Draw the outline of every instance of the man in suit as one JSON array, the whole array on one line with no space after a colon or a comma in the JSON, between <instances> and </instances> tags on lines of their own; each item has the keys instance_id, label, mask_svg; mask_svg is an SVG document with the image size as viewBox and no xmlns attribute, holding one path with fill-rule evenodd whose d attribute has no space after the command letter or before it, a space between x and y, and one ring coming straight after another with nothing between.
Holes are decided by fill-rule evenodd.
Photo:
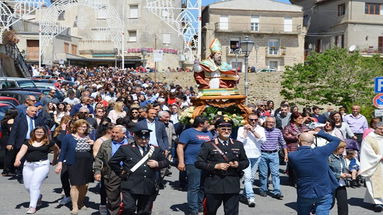
<instances>
[{"instance_id":1,"label":"man in suit","mask_svg":"<svg viewBox=\"0 0 383 215\"><path fill-rule=\"evenodd\" d=\"M108 201L107 206L110 215L118 215L119 207L121 202L120 193L121 193L120 189L121 179L113 172L108 164L108 162L120 147L120 146L128 144L127 138L125 137L126 129L123 125L115 125L112 130L112 140L107 140L103 142L95 158L94 164L95 180L99 181L103 179L104 181L106 193Z\"/></svg>"},{"instance_id":2,"label":"man in suit","mask_svg":"<svg viewBox=\"0 0 383 215\"><path fill-rule=\"evenodd\" d=\"M298 215L305 215L309 214L314 204L315 205L316 214L329 214L333 200L333 191L340 185L329 168L328 158L337 148L341 140L322 131L317 132L311 131L302 133L299 137L299 142L300 146L297 151L289 153L288 158L289 162L296 173L297 179L297 193ZM324 138L330 142L323 147L311 148L311 146L314 142L315 136Z\"/></svg>"},{"instance_id":3,"label":"man in suit","mask_svg":"<svg viewBox=\"0 0 383 215\"><path fill-rule=\"evenodd\" d=\"M157 115L157 111L153 108L148 108L147 113L147 118L138 122L136 125L136 128L141 129L147 129L151 130L150 137L149 145L152 145L156 147L160 147L165 153L166 154L168 152L169 148L168 136L167 135L165 125L161 122L157 120L156 119Z\"/></svg>"},{"instance_id":4,"label":"man in suit","mask_svg":"<svg viewBox=\"0 0 383 215\"><path fill-rule=\"evenodd\" d=\"M37 107L31 106L27 107L27 108L25 113L20 113L16 118L12 127L11 131L6 148L8 150L14 153L13 156L9 156L14 160L16 155L23 144L26 141L30 139L30 134L34 128L38 126L42 126L44 125L42 121L37 119L35 119L35 117L37 113ZM21 165L18 170L18 174L17 172L18 177L20 177L22 173L22 165Z\"/></svg>"},{"instance_id":5,"label":"man in suit","mask_svg":"<svg viewBox=\"0 0 383 215\"><path fill-rule=\"evenodd\" d=\"M150 134L151 130L147 129L135 129L135 142L129 145L122 145L109 161L109 165L114 172L122 178L121 189L123 198L124 208L123 214L151 214L151 209L155 198L157 194L156 183L158 172L159 169L167 167L169 165L169 161L165 157L159 148L153 147L154 146L149 147L149 140L151 136ZM147 159L134 171L132 171L132 168L143 159ZM149 152L152 152L150 156L147 158L146 157ZM123 163L121 167L121 162Z\"/></svg>"}]
</instances>

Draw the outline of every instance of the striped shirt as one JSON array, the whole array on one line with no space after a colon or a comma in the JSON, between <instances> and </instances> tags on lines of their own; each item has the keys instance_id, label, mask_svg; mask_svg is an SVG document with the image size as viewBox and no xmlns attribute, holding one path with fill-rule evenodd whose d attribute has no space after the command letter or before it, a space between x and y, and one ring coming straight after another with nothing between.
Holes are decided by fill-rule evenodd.
<instances>
[{"instance_id":1,"label":"striped shirt","mask_svg":"<svg viewBox=\"0 0 383 215\"><path fill-rule=\"evenodd\" d=\"M286 148L286 143L284 139L283 140L283 135L280 129L276 128L268 129L270 128L265 128L266 141L262 143L261 148L262 151L274 151L279 149L279 146L281 146L281 148Z\"/></svg>"}]
</instances>

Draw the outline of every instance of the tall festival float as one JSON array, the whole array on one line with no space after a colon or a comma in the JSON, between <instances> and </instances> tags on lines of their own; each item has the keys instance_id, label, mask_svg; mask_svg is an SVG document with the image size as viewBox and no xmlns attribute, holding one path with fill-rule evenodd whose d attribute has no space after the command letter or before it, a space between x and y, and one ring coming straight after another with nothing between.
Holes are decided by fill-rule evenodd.
<instances>
[{"instance_id":1,"label":"tall festival float","mask_svg":"<svg viewBox=\"0 0 383 215\"><path fill-rule=\"evenodd\" d=\"M208 118L210 122L214 122L217 118L222 117L226 120L232 119L235 127L243 126L246 122L247 116L251 113L251 109L245 105L246 96L240 95L237 86L239 82L239 77L236 70L231 67L228 63L222 61L222 47L219 39L214 39L209 48L211 53L208 58L200 62L196 61L193 67L195 81L197 82L199 91L197 96L191 98L193 106L186 109L180 116L180 121L184 124L192 124L196 116L203 116Z\"/></svg>"}]
</instances>

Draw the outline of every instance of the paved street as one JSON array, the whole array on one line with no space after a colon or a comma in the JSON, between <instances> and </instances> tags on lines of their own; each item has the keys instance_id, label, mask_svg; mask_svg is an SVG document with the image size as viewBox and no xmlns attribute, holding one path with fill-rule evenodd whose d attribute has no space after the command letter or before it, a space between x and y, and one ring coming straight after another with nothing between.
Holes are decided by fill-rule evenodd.
<instances>
[{"instance_id":1,"label":"paved street","mask_svg":"<svg viewBox=\"0 0 383 215\"><path fill-rule=\"evenodd\" d=\"M240 214L296 214L294 209L295 205L296 193L295 189L289 186L282 185L282 191L285 197L284 200L277 200L270 197L264 197L256 196L256 200L257 204L255 208L250 208L246 205L240 203ZM8 178L0 177L0 185L1 189L0 196L0 206L2 215L13 215L24 214L28 205L28 196L23 186L15 180L8 180ZM182 214L186 211L186 192L177 191L172 188L177 185L176 178L178 178L178 171L174 168L172 169L173 175L167 178L167 185L165 190L161 190L160 194L155 202L153 214L157 215ZM67 207L58 207L58 201L61 197L60 181L58 176L51 169L49 177L43 185L42 194L44 195L42 208L38 210L37 214L51 215L56 214L70 214L70 209ZM369 205L363 204L363 199L365 188L353 189L349 187L348 192L350 208L350 214L356 214L360 215L365 214L374 214ZM88 194L89 200L87 204L88 208L84 210L81 210L80 214L87 214L98 215L98 210L99 196L96 192L97 183L92 183ZM282 174L282 184L284 184L287 178ZM331 214L337 214L334 208ZM222 210L217 214L223 214Z\"/></svg>"}]
</instances>

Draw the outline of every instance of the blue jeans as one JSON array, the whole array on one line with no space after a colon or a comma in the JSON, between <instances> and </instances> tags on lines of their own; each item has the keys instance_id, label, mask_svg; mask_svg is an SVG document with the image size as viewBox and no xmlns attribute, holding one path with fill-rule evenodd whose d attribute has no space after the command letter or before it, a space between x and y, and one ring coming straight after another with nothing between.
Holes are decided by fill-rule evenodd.
<instances>
[{"instance_id":1,"label":"blue jeans","mask_svg":"<svg viewBox=\"0 0 383 215\"><path fill-rule=\"evenodd\" d=\"M198 210L203 208L202 206L202 202L204 195L203 190L201 185L201 181L202 171L194 166L193 164L190 164L186 165L187 178L188 182L187 191L187 198L189 213L194 214L198 214Z\"/></svg>"},{"instance_id":2,"label":"blue jeans","mask_svg":"<svg viewBox=\"0 0 383 215\"><path fill-rule=\"evenodd\" d=\"M279 157L278 152L271 153L267 153L263 152L262 151L259 163L259 169L260 189L261 191L266 192L268 191L267 184L268 186L268 169L270 168L272 180L273 187L274 189L271 193L275 195L280 194L281 194L280 188L279 167Z\"/></svg>"},{"instance_id":3,"label":"blue jeans","mask_svg":"<svg viewBox=\"0 0 383 215\"><path fill-rule=\"evenodd\" d=\"M255 197L253 189L253 182L254 182L260 159L258 158L249 158L249 166L245 169L244 170L244 193L247 199L253 198Z\"/></svg>"},{"instance_id":4,"label":"blue jeans","mask_svg":"<svg viewBox=\"0 0 383 215\"><path fill-rule=\"evenodd\" d=\"M316 209L315 210L315 214L318 215L329 215L333 200L333 194L328 194L320 198L313 198L315 199L309 198L302 198L298 197L297 201L298 207L298 215L309 215L311 210L315 204Z\"/></svg>"}]
</instances>

